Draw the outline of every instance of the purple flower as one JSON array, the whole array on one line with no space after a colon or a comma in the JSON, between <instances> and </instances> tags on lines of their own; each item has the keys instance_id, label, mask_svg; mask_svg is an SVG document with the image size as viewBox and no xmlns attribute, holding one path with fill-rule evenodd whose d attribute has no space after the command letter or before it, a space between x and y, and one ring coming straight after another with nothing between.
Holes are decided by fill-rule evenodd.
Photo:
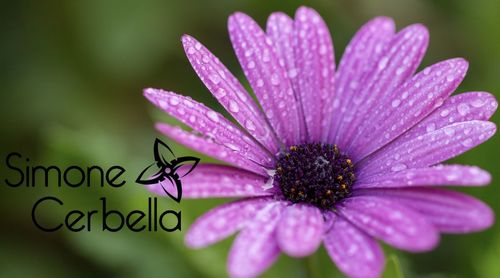
<instances>
[{"instance_id":1,"label":"purple flower","mask_svg":"<svg viewBox=\"0 0 500 278\"><path fill-rule=\"evenodd\" d=\"M412 252L429 251L437 245L440 233L464 233L482 230L492 225L494 218L491 209L480 201L464 194L436 187L445 185L464 186L480 186L488 184L492 177L486 172L474 166L438 164L472 148L490 138L496 131L495 125L488 120L497 108L497 101L487 92L470 92L450 96L465 76L469 64L460 57L437 63L415 74L428 45L428 30L420 24L411 25L396 33L393 21L385 17L378 17L368 22L354 35L336 70L332 41L326 24L314 10L301 6L293 19L278 11L268 18L266 32L246 14L236 13L229 17L228 28L233 47L259 104L255 103L252 97L224 65L198 41L186 35L182 40L187 56L198 76L237 123L188 97L157 89L145 89L145 96L153 103L191 128L193 132L161 123L156 126L158 130L181 144L231 165L203 164L182 180L185 198L238 197L242 199L217 207L198 219L186 234L186 245L195 248L204 247L239 232L229 253L228 270L231 276L257 276L268 268L281 252L294 257L308 256L323 244L334 263L349 277L379 277L384 264L383 253L376 239L400 249ZM159 186L148 186L155 193L164 194Z\"/></svg>"}]
</instances>

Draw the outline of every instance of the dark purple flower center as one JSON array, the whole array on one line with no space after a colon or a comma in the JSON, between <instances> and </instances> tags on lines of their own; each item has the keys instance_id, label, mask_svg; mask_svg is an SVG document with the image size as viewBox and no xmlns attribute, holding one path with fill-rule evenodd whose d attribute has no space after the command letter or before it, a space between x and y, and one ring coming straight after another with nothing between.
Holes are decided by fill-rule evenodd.
<instances>
[{"instance_id":1,"label":"dark purple flower center","mask_svg":"<svg viewBox=\"0 0 500 278\"><path fill-rule=\"evenodd\" d=\"M335 204L350 194L352 186L355 180L354 167L350 159L346 155L341 154L337 146L329 144L314 143L312 144L305 144L289 147L288 150L280 153L277 158L275 180L278 184L284 197L288 200L294 203L298 203L303 202L312 204L323 209L329 209L333 208Z\"/></svg>"}]
</instances>

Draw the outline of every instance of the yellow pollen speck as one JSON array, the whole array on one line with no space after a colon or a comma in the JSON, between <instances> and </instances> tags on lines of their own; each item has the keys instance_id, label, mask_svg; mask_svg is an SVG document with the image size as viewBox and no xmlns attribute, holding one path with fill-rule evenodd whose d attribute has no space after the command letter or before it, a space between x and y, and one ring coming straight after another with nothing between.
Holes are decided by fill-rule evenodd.
<instances>
[{"instance_id":1,"label":"yellow pollen speck","mask_svg":"<svg viewBox=\"0 0 500 278\"><path fill-rule=\"evenodd\" d=\"M341 175L337 176L337 180L340 181L344 180L343 179L343 177L344 176Z\"/></svg>"},{"instance_id":2,"label":"yellow pollen speck","mask_svg":"<svg viewBox=\"0 0 500 278\"><path fill-rule=\"evenodd\" d=\"M298 147L297 149L297 146L291 146L290 149L290 151L297 151Z\"/></svg>"}]
</instances>

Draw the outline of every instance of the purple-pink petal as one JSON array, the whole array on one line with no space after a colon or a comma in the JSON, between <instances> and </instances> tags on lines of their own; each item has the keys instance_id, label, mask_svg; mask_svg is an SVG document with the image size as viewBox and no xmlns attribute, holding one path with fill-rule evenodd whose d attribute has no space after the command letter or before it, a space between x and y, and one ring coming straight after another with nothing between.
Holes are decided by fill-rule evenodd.
<instances>
[{"instance_id":1,"label":"purple-pink petal","mask_svg":"<svg viewBox=\"0 0 500 278\"><path fill-rule=\"evenodd\" d=\"M435 64L424 69L397 89L392 96L381 101L377 109L371 113L367 114L367 119L364 124L359 129L358 135L350 144L349 151L352 155L352 159L355 161L362 158L383 146L403 133L419 122L438 107L442 105L444 101L458 86L465 76L468 67L468 63L460 58L448 60Z\"/></svg>"},{"instance_id":2,"label":"purple-pink petal","mask_svg":"<svg viewBox=\"0 0 500 278\"><path fill-rule=\"evenodd\" d=\"M489 228L494 223L494 213L486 204L472 197L462 193L444 189L430 188L408 188L404 189L374 189L360 190L358 194L370 196L379 196L386 199L395 200L417 211L435 226L440 231L446 233L467 233L479 231Z\"/></svg>"},{"instance_id":3,"label":"purple-pink petal","mask_svg":"<svg viewBox=\"0 0 500 278\"><path fill-rule=\"evenodd\" d=\"M253 19L242 13L236 13L229 17L228 26L230 38L239 61L247 78L269 121L280 139L288 144L292 144L298 141L300 135L298 109L293 90L284 66L284 62L280 63L273 41L269 38Z\"/></svg>"},{"instance_id":4,"label":"purple-pink petal","mask_svg":"<svg viewBox=\"0 0 500 278\"><path fill-rule=\"evenodd\" d=\"M343 218L334 215L332 226L326 234L324 238L324 246L328 253L339 269L349 277L358 278L380 277L384 266L384 256L379 244L370 236L353 225Z\"/></svg>"},{"instance_id":5,"label":"purple-pink petal","mask_svg":"<svg viewBox=\"0 0 500 278\"><path fill-rule=\"evenodd\" d=\"M238 80L234 76L214 55L199 42L190 36L185 35L182 39L183 45L187 56L193 68L203 82L212 93L212 94L219 102L236 120L243 127L256 139L266 147L270 151L274 153L278 150L279 144L272 129L266 121L264 116L248 93Z\"/></svg>"},{"instance_id":6,"label":"purple-pink petal","mask_svg":"<svg viewBox=\"0 0 500 278\"><path fill-rule=\"evenodd\" d=\"M283 211L286 207L286 203L282 202L274 202L268 204L257 213L254 219L251 220L235 239L229 253L228 262L228 271L231 277L254 277L260 274L273 264L279 255L280 251L275 235L275 230Z\"/></svg>"},{"instance_id":7,"label":"purple-pink petal","mask_svg":"<svg viewBox=\"0 0 500 278\"><path fill-rule=\"evenodd\" d=\"M298 72L298 88L300 100L304 113L309 141L316 142L323 140L330 122L334 93L335 60L332 40L327 26L319 14L311 8L301 7L296 12L294 25L295 51L295 61Z\"/></svg>"},{"instance_id":8,"label":"purple-pink petal","mask_svg":"<svg viewBox=\"0 0 500 278\"><path fill-rule=\"evenodd\" d=\"M296 42L294 39L294 20L287 15L281 12L275 12L270 15L267 21L266 32L269 38L273 40L277 53L280 58L280 61L283 60L285 65L287 76L290 80L294 93L294 97L297 104L299 121L300 140L296 143L305 143L307 133L305 125L304 113L301 105L299 101L299 84L298 72L295 61L295 46Z\"/></svg>"},{"instance_id":9,"label":"purple-pink petal","mask_svg":"<svg viewBox=\"0 0 500 278\"><path fill-rule=\"evenodd\" d=\"M147 99L167 113L174 117L195 130L212 139L218 143L254 162L268 167L272 167L272 158L270 154L260 147L257 143L219 113L207 107L201 103L195 101L188 97L157 89L146 89L144 93Z\"/></svg>"},{"instance_id":10,"label":"purple-pink petal","mask_svg":"<svg viewBox=\"0 0 500 278\"><path fill-rule=\"evenodd\" d=\"M390 144L358 164L357 167L361 177L366 177L376 174L401 171L410 168L422 168L437 164L460 154L489 139L496 131L496 127L494 123L481 121L470 121L468 122L455 123L417 137L408 139L394 146Z\"/></svg>"},{"instance_id":11,"label":"purple-pink petal","mask_svg":"<svg viewBox=\"0 0 500 278\"><path fill-rule=\"evenodd\" d=\"M222 145L217 143L212 139L193 132L184 131L180 126L173 126L163 123L157 123L154 127L159 131L171 139L195 151L205 155L219 160L262 175L267 176L266 170L261 166L253 162Z\"/></svg>"},{"instance_id":12,"label":"purple-pink petal","mask_svg":"<svg viewBox=\"0 0 500 278\"><path fill-rule=\"evenodd\" d=\"M366 116L372 115L374 109L378 107L386 98L391 98L395 89L410 77L411 77L420 63L427 47L428 43L428 30L422 25L416 24L405 28L396 35L389 44L380 58L377 63L368 74L362 85L362 89L346 105L347 110L341 122L334 142L338 144L340 149L345 149L358 133L360 125L366 120Z\"/></svg>"},{"instance_id":13,"label":"purple-pink petal","mask_svg":"<svg viewBox=\"0 0 500 278\"><path fill-rule=\"evenodd\" d=\"M381 174L368 177L363 177L356 181L355 185L355 189L368 188L398 188L409 187L432 186L444 186L448 185L461 186L481 186L489 184L491 180L491 175L486 171L474 166L452 165L439 165L434 167L409 169L401 171Z\"/></svg>"},{"instance_id":14,"label":"purple-pink petal","mask_svg":"<svg viewBox=\"0 0 500 278\"><path fill-rule=\"evenodd\" d=\"M316 207L306 204L295 204L286 208L278 225L276 237L281 251L293 257L303 257L312 254L320 245L323 238L324 228L324 221L321 211Z\"/></svg>"},{"instance_id":15,"label":"purple-pink petal","mask_svg":"<svg viewBox=\"0 0 500 278\"><path fill-rule=\"evenodd\" d=\"M364 82L369 72L375 65L386 46L394 34L395 26L392 19L384 17L378 17L371 20L361 27L359 31L354 36L345 50L340 62L335 81L335 98L332 107L333 109L330 115L331 119L331 126L329 132L329 142L335 142L338 127L348 109L347 105L352 97L356 95L363 87Z\"/></svg>"},{"instance_id":16,"label":"purple-pink petal","mask_svg":"<svg viewBox=\"0 0 500 278\"><path fill-rule=\"evenodd\" d=\"M436 246L439 240L439 235L437 231L423 216L412 210L400 204L396 201L388 200L380 197L372 196L358 196L347 198L339 208L340 215L345 218L370 235L379 239L397 248L413 252L429 251Z\"/></svg>"},{"instance_id":17,"label":"purple-pink petal","mask_svg":"<svg viewBox=\"0 0 500 278\"><path fill-rule=\"evenodd\" d=\"M234 233L243 228L253 219L256 213L272 200L268 198L253 198L251 199L245 199L225 204L209 211L197 219L190 227L185 237L185 241L186 245L192 248L202 248L224 239L230 236Z\"/></svg>"},{"instance_id":18,"label":"purple-pink petal","mask_svg":"<svg viewBox=\"0 0 500 278\"><path fill-rule=\"evenodd\" d=\"M464 122L474 120L480 120L484 121L489 119L497 109L498 104L494 96L485 92L469 92L456 95L446 99L443 105L438 108L416 125L400 137L396 139L391 143L393 147L407 140L441 128L450 124L458 122Z\"/></svg>"},{"instance_id":19,"label":"purple-pink petal","mask_svg":"<svg viewBox=\"0 0 500 278\"><path fill-rule=\"evenodd\" d=\"M230 166L226 166L217 164L199 164L194 171L182 178L182 188L183 198L189 199L212 198L243 197L261 196L272 195L272 192L263 189L266 182L266 178L260 175L254 173ZM151 191L160 195L165 195L160 186L152 185L146 187Z\"/></svg>"}]
</instances>

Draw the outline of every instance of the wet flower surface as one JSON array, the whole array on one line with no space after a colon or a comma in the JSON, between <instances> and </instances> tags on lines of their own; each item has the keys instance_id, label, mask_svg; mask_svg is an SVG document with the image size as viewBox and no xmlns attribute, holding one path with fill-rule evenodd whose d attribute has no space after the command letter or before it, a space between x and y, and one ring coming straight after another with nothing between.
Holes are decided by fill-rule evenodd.
<instances>
[{"instance_id":1,"label":"wet flower surface","mask_svg":"<svg viewBox=\"0 0 500 278\"><path fill-rule=\"evenodd\" d=\"M157 123L157 129L178 142L230 165L202 164L182 180L184 198L242 198L211 210L196 221L186 234L186 245L196 248L206 247L239 231L229 254L228 269L231 276L257 276L271 266L281 252L296 257L308 256L323 244L334 263L349 277L379 277L383 270L384 256L377 240L410 252L429 251L437 245L440 233L462 233L478 231L490 227L494 218L490 208L478 200L462 193L436 187L445 185L464 186L480 186L488 184L492 178L488 173L474 166L439 164L474 147L490 138L496 131L495 125L488 120L497 108L497 101L487 92L467 92L451 96L466 74L468 63L460 58L439 62L415 73L428 46L428 32L424 26L417 24L409 26L396 33L393 20L380 16L365 24L353 37L336 68L332 39L322 18L312 8L300 7L293 19L282 13L274 13L269 17L265 31L246 14L236 13L229 17L228 28L234 49L258 103L224 65L199 42L187 35L181 38L188 58L197 74L213 95L236 121L230 121L217 112L187 97L158 89L145 89L145 96L153 103L192 129L188 131L163 123ZM159 194L165 194L152 184L149 189Z\"/></svg>"}]
</instances>

